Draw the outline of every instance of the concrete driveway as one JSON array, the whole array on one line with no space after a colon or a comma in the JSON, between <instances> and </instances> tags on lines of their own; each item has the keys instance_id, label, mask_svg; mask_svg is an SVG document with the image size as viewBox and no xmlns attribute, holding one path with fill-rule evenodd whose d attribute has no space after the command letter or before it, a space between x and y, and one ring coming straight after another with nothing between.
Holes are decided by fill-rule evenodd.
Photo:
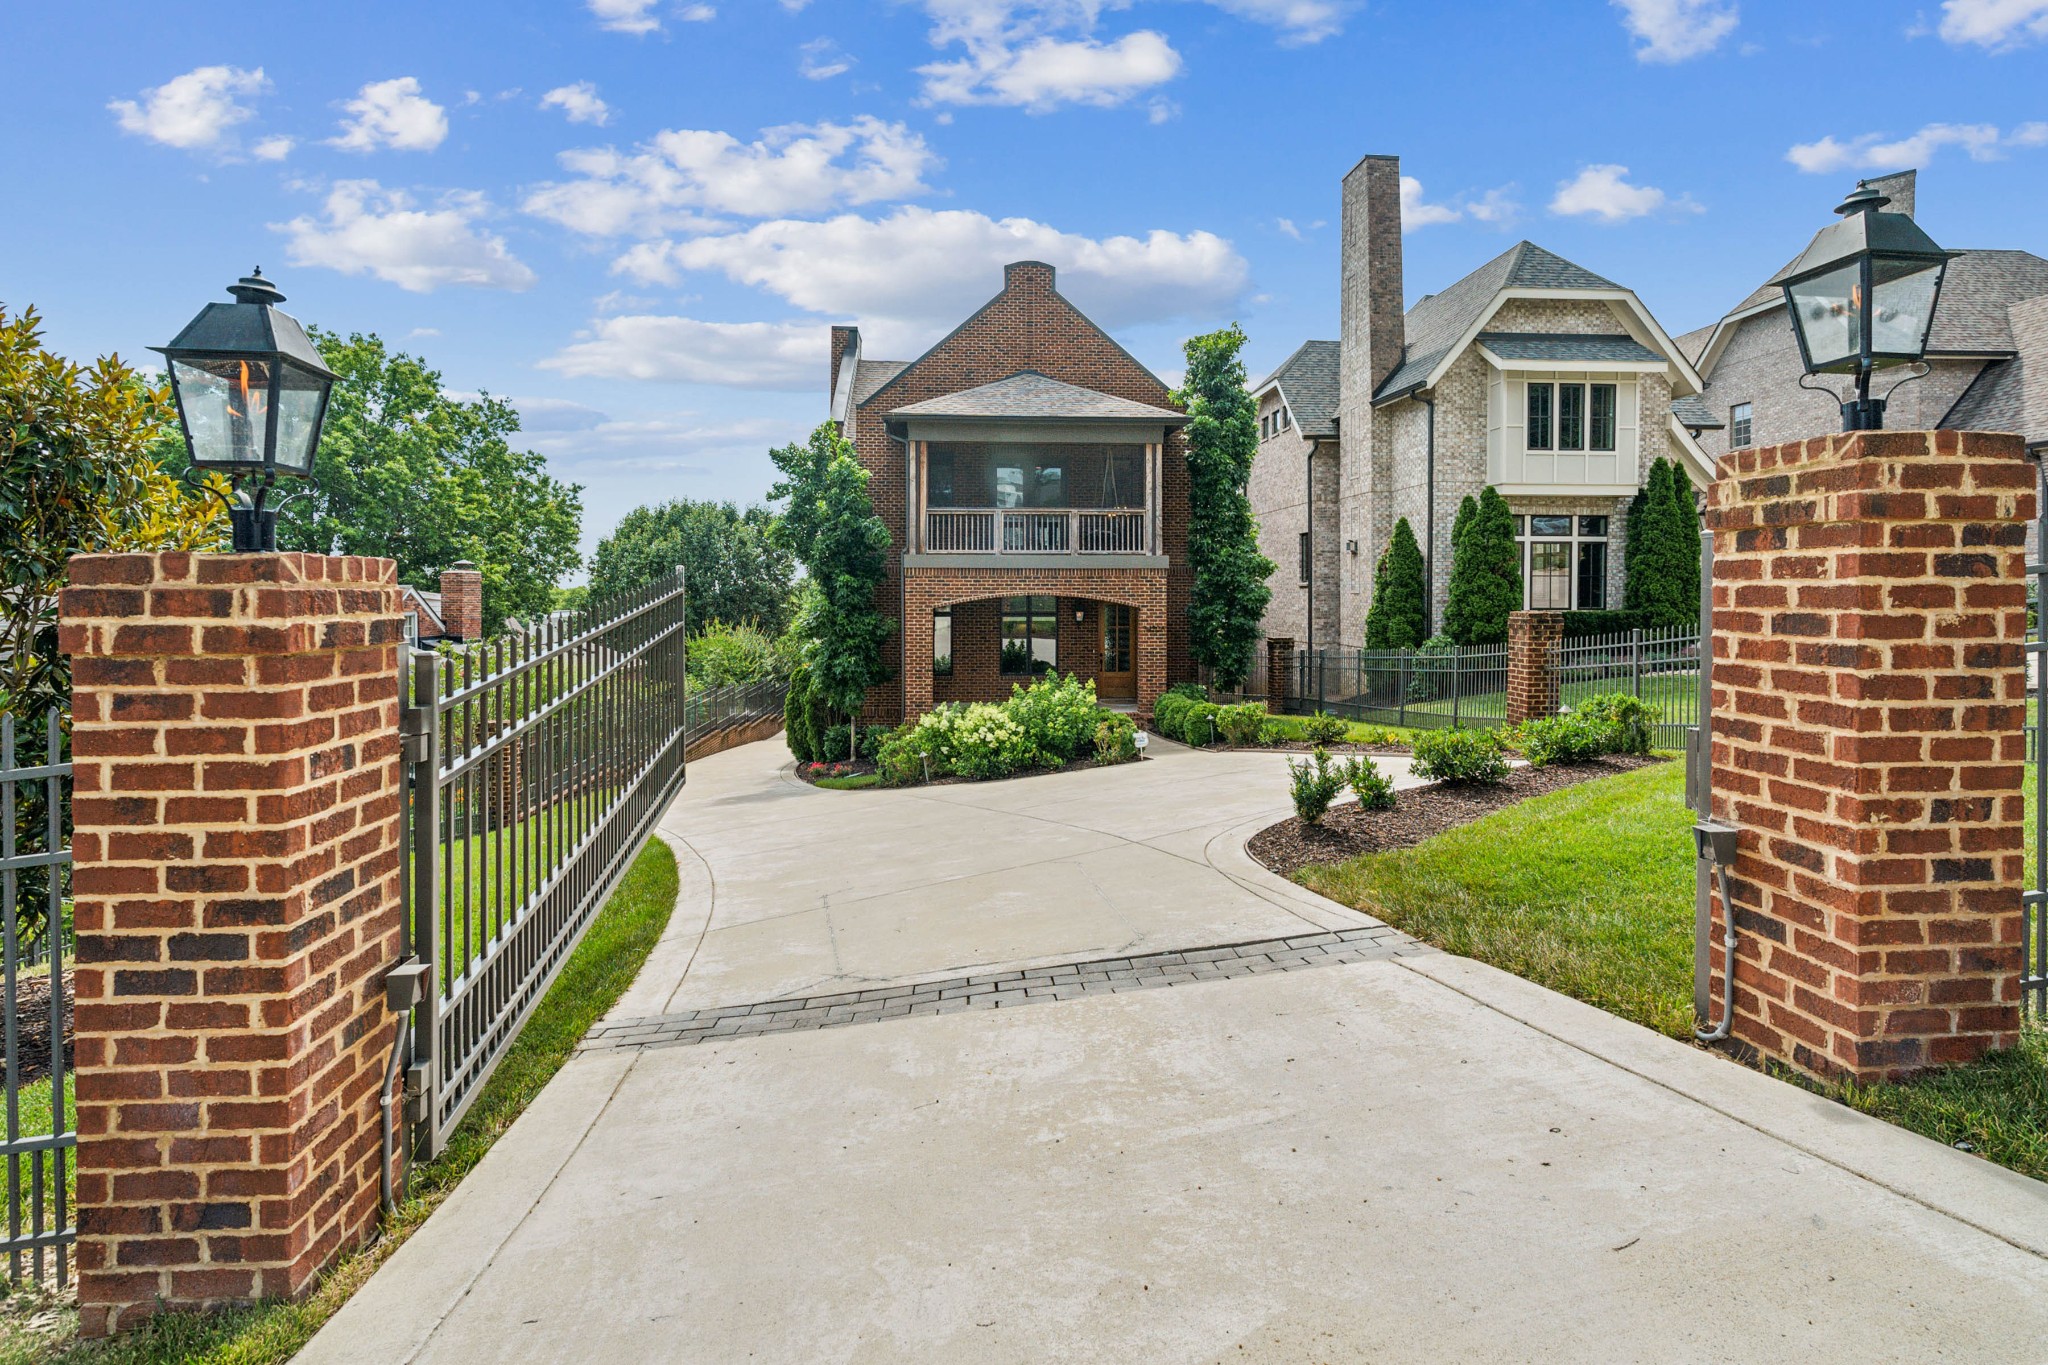
<instances>
[{"instance_id":1,"label":"concrete driveway","mask_svg":"<svg viewBox=\"0 0 2048 1365\"><path fill-rule=\"evenodd\" d=\"M1266 874L1242 854L1243 838L1283 812L1282 759L1156 749L1133 768L909 792L821 793L788 780L779 740L704 760L665 823L685 867L682 903L647 969L613 1016L448 1202L301 1354L302 1361L849 1361L2039 1360L2048 1331L2048 1189L1469 961L1433 952Z\"/></svg>"}]
</instances>

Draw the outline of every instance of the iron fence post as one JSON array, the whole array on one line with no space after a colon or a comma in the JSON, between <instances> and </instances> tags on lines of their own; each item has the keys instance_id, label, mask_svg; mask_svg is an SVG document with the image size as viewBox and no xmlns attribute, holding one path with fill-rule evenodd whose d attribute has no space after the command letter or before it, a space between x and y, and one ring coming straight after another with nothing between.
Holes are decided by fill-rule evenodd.
<instances>
[{"instance_id":1,"label":"iron fence post","mask_svg":"<svg viewBox=\"0 0 2048 1365\"><path fill-rule=\"evenodd\" d=\"M1403 651L1398 655L1397 678L1399 717L1399 725L1405 729L1409 684L1409 655L1407 651Z\"/></svg>"},{"instance_id":2,"label":"iron fence post","mask_svg":"<svg viewBox=\"0 0 2048 1365\"><path fill-rule=\"evenodd\" d=\"M423 1160L441 1151L439 1090L441 1081L439 1009L445 974L444 954L437 930L442 896L439 853L442 836L441 766L443 738L439 658L431 651L417 651L412 656L411 701L406 728L410 736L406 782L411 813L411 922L408 927L411 951L426 967L426 983L412 1017L412 1059L407 1089L419 1093L420 1119L415 1152Z\"/></svg>"},{"instance_id":3,"label":"iron fence post","mask_svg":"<svg viewBox=\"0 0 2048 1365\"><path fill-rule=\"evenodd\" d=\"M1641 658L1643 638L1643 631L1639 626L1631 629L1631 671L1633 695L1640 699L1642 681Z\"/></svg>"},{"instance_id":4,"label":"iron fence post","mask_svg":"<svg viewBox=\"0 0 2048 1365\"><path fill-rule=\"evenodd\" d=\"M1458 728L1461 720L1461 710L1463 663L1462 646L1454 646L1452 656L1452 728Z\"/></svg>"}]
</instances>

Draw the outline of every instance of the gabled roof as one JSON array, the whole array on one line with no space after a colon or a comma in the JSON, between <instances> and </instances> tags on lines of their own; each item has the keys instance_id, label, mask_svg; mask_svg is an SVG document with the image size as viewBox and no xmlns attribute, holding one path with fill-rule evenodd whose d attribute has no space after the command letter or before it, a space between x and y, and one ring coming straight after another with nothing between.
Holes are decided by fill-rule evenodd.
<instances>
[{"instance_id":1,"label":"gabled roof","mask_svg":"<svg viewBox=\"0 0 2048 1365\"><path fill-rule=\"evenodd\" d=\"M1020 419L1137 420L1183 424L1188 420L1184 413L1095 391L1054 379L1039 372L1026 370L984 385L932 398L889 411L892 419L912 418Z\"/></svg>"},{"instance_id":2,"label":"gabled roof","mask_svg":"<svg viewBox=\"0 0 2048 1365\"><path fill-rule=\"evenodd\" d=\"M1627 335L1587 335L1563 333L1517 333L1481 332L1477 341L1503 360L1574 362L1663 363L1664 357Z\"/></svg>"},{"instance_id":3,"label":"gabled roof","mask_svg":"<svg viewBox=\"0 0 2048 1365\"><path fill-rule=\"evenodd\" d=\"M1424 298L1406 312L1404 361L1377 391L1375 398L1387 398L1422 385L1452 348L1478 324L1500 292L1507 289L1584 290L1626 292L1622 286L1524 240L1440 292Z\"/></svg>"},{"instance_id":4,"label":"gabled roof","mask_svg":"<svg viewBox=\"0 0 2048 1365\"><path fill-rule=\"evenodd\" d=\"M908 367L909 361L859 360L856 365L851 392L851 404L857 408L882 387Z\"/></svg>"},{"instance_id":5,"label":"gabled roof","mask_svg":"<svg viewBox=\"0 0 2048 1365\"><path fill-rule=\"evenodd\" d=\"M2025 429L2024 398L2022 376L2023 359L1993 361L1984 367L1938 424L1941 429L2023 433Z\"/></svg>"},{"instance_id":6,"label":"gabled roof","mask_svg":"<svg viewBox=\"0 0 2048 1365\"><path fill-rule=\"evenodd\" d=\"M1335 436L1339 397L1340 344L1335 341L1311 341L1304 343L1253 389L1255 394L1278 385L1300 434L1309 438Z\"/></svg>"},{"instance_id":7,"label":"gabled roof","mask_svg":"<svg viewBox=\"0 0 2048 1365\"><path fill-rule=\"evenodd\" d=\"M1669 411L1683 425L1692 429L1722 429L1726 423L1708 407L1699 395L1689 395L1672 400Z\"/></svg>"}]
</instances>

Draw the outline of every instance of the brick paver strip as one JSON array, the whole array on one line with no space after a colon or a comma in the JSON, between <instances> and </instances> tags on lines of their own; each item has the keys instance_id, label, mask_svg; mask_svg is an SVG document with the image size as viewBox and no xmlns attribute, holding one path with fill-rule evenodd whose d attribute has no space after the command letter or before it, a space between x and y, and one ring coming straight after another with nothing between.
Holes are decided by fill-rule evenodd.
<instances>
[{"instance_id":1,"label":"brick paver strip","mask_svg":"<svg viewBox=\"0 0 2048 1365\"><path fill-rule=\"evenodd\" d=\"M1198 949L1073 962L898 985L771 1000L600 1023L586 1036L579 1050L614 1050L691 1044L706 1040L818 1029L972 1009L998 1009L1099 995L1246 977L1265 973L1353 963L1435 950L1389 926L1372 926Z\"/></svg>"}]
</instances>

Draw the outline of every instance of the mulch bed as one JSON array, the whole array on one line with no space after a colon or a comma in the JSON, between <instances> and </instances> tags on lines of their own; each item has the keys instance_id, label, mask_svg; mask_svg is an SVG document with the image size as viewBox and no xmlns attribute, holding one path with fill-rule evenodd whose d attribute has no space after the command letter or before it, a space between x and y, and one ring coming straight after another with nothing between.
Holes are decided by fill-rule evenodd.
<instances>
[{"instance_id":1,"label":"mulch bed","mask_svg":"<svg viewBox=\"0 0 2048 1365\"><path fill-rule=\"evenodd\" d=\"M1287 877L1310 865L1343 862L1361 854L1405 848L1529 798L1581 783L1669 760L1657 757L1615 755L1582 764L1554 764L1542 768L1518 767L1500 784L1461 786L1437 785L1399 792L1395 809L1368 813L1350 801L1332 808L1317 827L1306 825L1292 816L1257 833L1246 846L1253 857L1268 869Z\"/></svg>"},{"instance_id":2,"label":"mulch bed","mask_svg":"<svg viewBox=\"0 0 2048 1365\"><path fill-rule=\"evenodd\" d=\"M20 976L17 983L17 1053L22 1069L21 1084L27 1084L47 1077L49 1073L50 997L50 978L46 975ZM73 1014L72 972L65 971L64 1058L67 1074L73 1069Z\"/></svg>"}]
</instances>

